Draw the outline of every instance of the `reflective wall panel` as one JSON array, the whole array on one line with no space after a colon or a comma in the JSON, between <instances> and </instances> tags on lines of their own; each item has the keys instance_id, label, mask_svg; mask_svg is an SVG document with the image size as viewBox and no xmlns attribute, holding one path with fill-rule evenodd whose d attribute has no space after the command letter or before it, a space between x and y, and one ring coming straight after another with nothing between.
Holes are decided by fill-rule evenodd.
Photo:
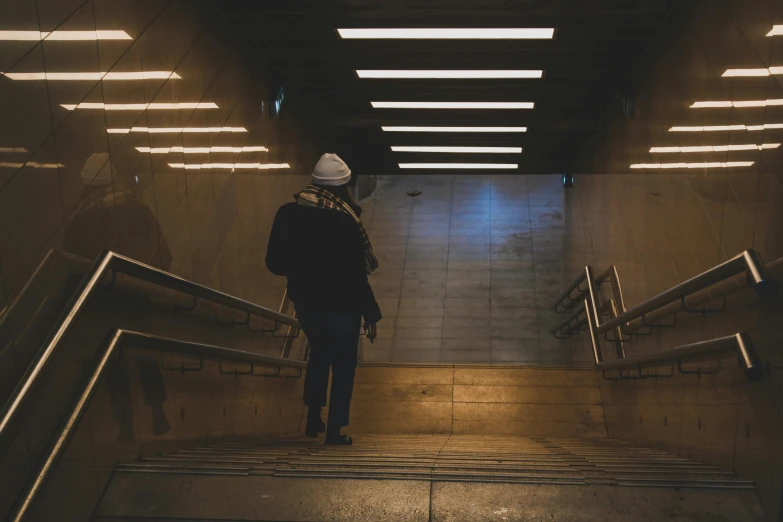
<instances>
[{"instance_id":1,"label":"reflective wall panel","mask_svg":"<svg viewBox=\"0 0 783 522\"><path fill-rule=\"evenodd\" d=\"M288 95L279 120L269 118L270 79L208 2L148 0L23 0L0 4L0 30L13 31L0 40L0 226L0 309L14 299L48 250L55 247L90 259L107 248L256 302L277 306L284 282L266 273L263 261L267 236L275 210L297 189L308 182L309 169L325 147L306 119L297 115L295 96ZM289 168L231 169L227 164L285 162Z\"/></svg>"},{"instance_id":2,"label":"reflective wall panel","mask_svg":"<svg viewBox=\"0 0 783 522\"><path fill-rule=\"evenodd\" d=\"M591 143L586 146L575 169L579 174L566 207L567 220L590 236L590 262L600 271L610 264L618 265L628 306L635 305L752 247L762 255L779 281L783 275L783 35L773 36L773 26L783 24L783 4L773 0L682 1L605 119ZM747 383L730 360L716 377L685 376L645 381L605 382L602 391L609 435L641 442L658 443L670 450L705 458L753 480L770 520L780 520L783 476L780 456L783 452L783 335L780 330L783 296L761 299L749 290L728 297L726 310L718 315L679 314L677 327L625 344L629 354L653 351L742 331L750 333L768 370L762 383Z\"/></svg>"}]
</instances>

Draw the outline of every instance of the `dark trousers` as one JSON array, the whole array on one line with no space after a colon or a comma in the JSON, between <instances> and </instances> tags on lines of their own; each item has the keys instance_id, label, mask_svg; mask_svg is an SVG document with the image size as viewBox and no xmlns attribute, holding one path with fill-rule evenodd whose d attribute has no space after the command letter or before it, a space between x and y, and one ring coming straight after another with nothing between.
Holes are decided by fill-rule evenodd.
<instances>
[{"instance_id":1,"label":"dark trousers","mask_svg":"<svg viewBox=\"0 0 783 522\"><path fill-rule=\"evenodd\" d=\"M332 383L329 401L329 410L328 423L335 428L349 425L350 406L354 384L355 373L358 362L358 346L361 317L360 313L332 313L308 309L306 306L295 306L298 320L310 344L310 352L304 386L304 404L309 407L326 407L326 401L330 367L332 372Z\"/></svg>"}]
</instances>

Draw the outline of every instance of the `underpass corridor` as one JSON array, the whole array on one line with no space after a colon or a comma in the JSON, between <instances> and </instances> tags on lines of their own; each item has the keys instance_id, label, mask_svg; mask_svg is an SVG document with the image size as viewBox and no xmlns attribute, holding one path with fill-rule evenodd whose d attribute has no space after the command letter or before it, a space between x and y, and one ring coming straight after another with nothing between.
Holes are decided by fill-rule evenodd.
<instances>
[{"instance_id":1,"label":"underpass corridor","mask_svg":"<svg viewBox=\"0 0 783 522\"><path fill-rule=\"evenodd\" d=\"M779 0L16 0L0 3L0 522L783 522L783 2Z\"/></svg>"}]
</instances>

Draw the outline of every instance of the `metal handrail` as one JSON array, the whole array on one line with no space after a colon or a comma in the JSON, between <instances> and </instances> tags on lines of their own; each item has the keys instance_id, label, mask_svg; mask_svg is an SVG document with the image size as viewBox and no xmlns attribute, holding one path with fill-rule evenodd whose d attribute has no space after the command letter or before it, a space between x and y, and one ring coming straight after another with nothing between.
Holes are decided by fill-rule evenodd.
<instances>
[{"instance_id":1,"label":"metal handrail","mask_svg":"<svg viewBox=\"0 0 783 522\"><path fill-rule=\"evenodd\" d=\"M622 325L634 319L640 318L652 311L674 302L678 301L693 293L704 289L745 271L749 283L759 295L765 296L775 293L776 285L768 276L766 268L757 252L753 250L747 250L733 258L707 271L671 288L635 307L622 313L602 324L596 323L596 333L603 333ZM591 301L595 303L595 293L591 291Z\"/></svg>"},{"instance_id":2,"label":"metal handrail","mask_svg":"<svg viewBox=\"0 0 783 522\"><path fill-rule=\"evenodd\" d=\"M594 355L596 369L604 371L630 369L640 371L645 367L657 367L676 363L681 366L683 359L713 359L719 356L734 352L738 354L738 364L744 371L746 378L751 381L759 381L765 374L764 368L749 334L741 333L709 340L688 344L670 349L620 358L610 361L603 361L603 355L592 315L587 313L587 318ZM585 301L585 306L590 307L589 303Z\"/></svg>"},{"instance_id":3,"label":"metal handrail","mask_svg":"<svg viewBox=\"0 0 783 522\"><path fill-rule=\"evenodd\" d=\"M632 320L623 327L624 333L629 333L648 326L666 317L676 315L683 310L683 303L689 310L696 311L697 307L702 307L711 302L742 290L743 286L738 283L737 279L741 274L720 282L706 289L694 293L685 298L684 302L680 301L671 303L655 310L647 315L643 318ZM780 265L783 266L783 258L766 264L767 273L774 272L776 266Z\"/></svg>"},{"instance_id":4,"label":"metal handrail","mask_svg":"<svg viewBox=\"0 0 783 522\"><path fill-rule=\"evenodd\" d=\"M596 305L591 308L598 333L604 333L621 327L623 334L646 325L642 320L648 314L678 302L695 293L706 289L744 272L750 284L758 294L763 296L775 293L776 285L768 276L767 270L756 250L749 249L731 259L660 294L629 310L626 308L616 267L612 266L605 272L596 278L593 274L592 267L587 266L583 272L558 299L551 308L556 311L566 299L572 302L589 297L590 302ZM597 296L597 286L608 280L611 284L617 311L610 320L601 324ZM553 334L567 328L574 330L585 322L584 318L571 325L586 309L581 301L578 306L564 307L575 312L550 331ZM574 289L580 289L578 297L570 296ZM582 291L579 287L586 280L588 288Z\"/></svg>"},{"instance_id":5,"label":"metal handrail","mask_svg":"<svg viewBox=\"0 0 783 522\"><path fill-rule=\"evenodd\" d=\"M586 274L584 271L560 295L550 308L554 311L559 312L561 305L567 312L572 310L576 307L581 309L581 301L588 293L587 289L583 290L579 287L586 279ZM614 292L617 298L618 305L625 311L625 307L623 295L618 273L616 267L613 265L595 279L595 284L602 284L608 280L611 284ZM563 302L567 299L573 303L578 303L578 305L563 305ZM574 297L570 296L574 290L579 290L578 296Z\"/></svg>"},{"instance_id":6,"label":"metal handrail","mask_svg":"<svg viewBox=\"0 0 783 522\"><path fill-rule=\"evenodd\" d=\"M74 298L65 316L36 361L28 370L12 396L11 400L5 405L0 418L0 439L29 394L32 387L53 355L54 351L68 332L83 309L88 299L92 295L107 272L112 271L121 273L187 294L236 309L283 324L296 328L300 327L297 320L288 316L261 306L207 287L110 251L107 251L96 259L86 276L81 290Z\"/></svg>"},{"instance_id":7,"label":"metal handrail","mask_svg":"<svg viewBox=\"0 0 783 522\"><path fill-rule=\"evenodd\" d=\"M37 473L34 480L28 487L14 514L7 521L21 522L60 456L100 381L112 356L122 345L129 344L139 348L193 355L217 361L233 361L280 368L284 367L302 369L306 368L307 362L262 355L245 351L155 336L134 331L118 329L110 335L99 361L71 411L67 421L59 433L46 458Z\"/></svg>"},{"instance_id":8,"label":"metal handrail","mask_svg":"<svg viewBox=\"0 0 783 522\"><path fill-rule=\"evenodd\" d=\"M299 322L289 316L222 292L188 280L113 252L106 252L105 257L109 259L109 269L181 292L219 304L294 327L299 329Z\"/></svg>"}]
</instances>

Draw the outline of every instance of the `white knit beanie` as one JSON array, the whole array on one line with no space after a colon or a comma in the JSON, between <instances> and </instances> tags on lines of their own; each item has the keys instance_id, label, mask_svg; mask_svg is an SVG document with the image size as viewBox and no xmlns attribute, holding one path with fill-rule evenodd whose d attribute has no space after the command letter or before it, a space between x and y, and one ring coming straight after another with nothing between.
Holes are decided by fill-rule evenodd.
<instances>
[{"instance_id":1,"label":"white knit beanie","mask_svg":"<svg viewBox=\"0 0 783 522\"><path fill-rule=\"evenodd\" d=\"M351 175L351 171L345 162L335 154L329 153L324 153L317 163L312 174L313 183L324 186L340 186L346 184L350 179Z\"/></svg>"}]
</instances>

